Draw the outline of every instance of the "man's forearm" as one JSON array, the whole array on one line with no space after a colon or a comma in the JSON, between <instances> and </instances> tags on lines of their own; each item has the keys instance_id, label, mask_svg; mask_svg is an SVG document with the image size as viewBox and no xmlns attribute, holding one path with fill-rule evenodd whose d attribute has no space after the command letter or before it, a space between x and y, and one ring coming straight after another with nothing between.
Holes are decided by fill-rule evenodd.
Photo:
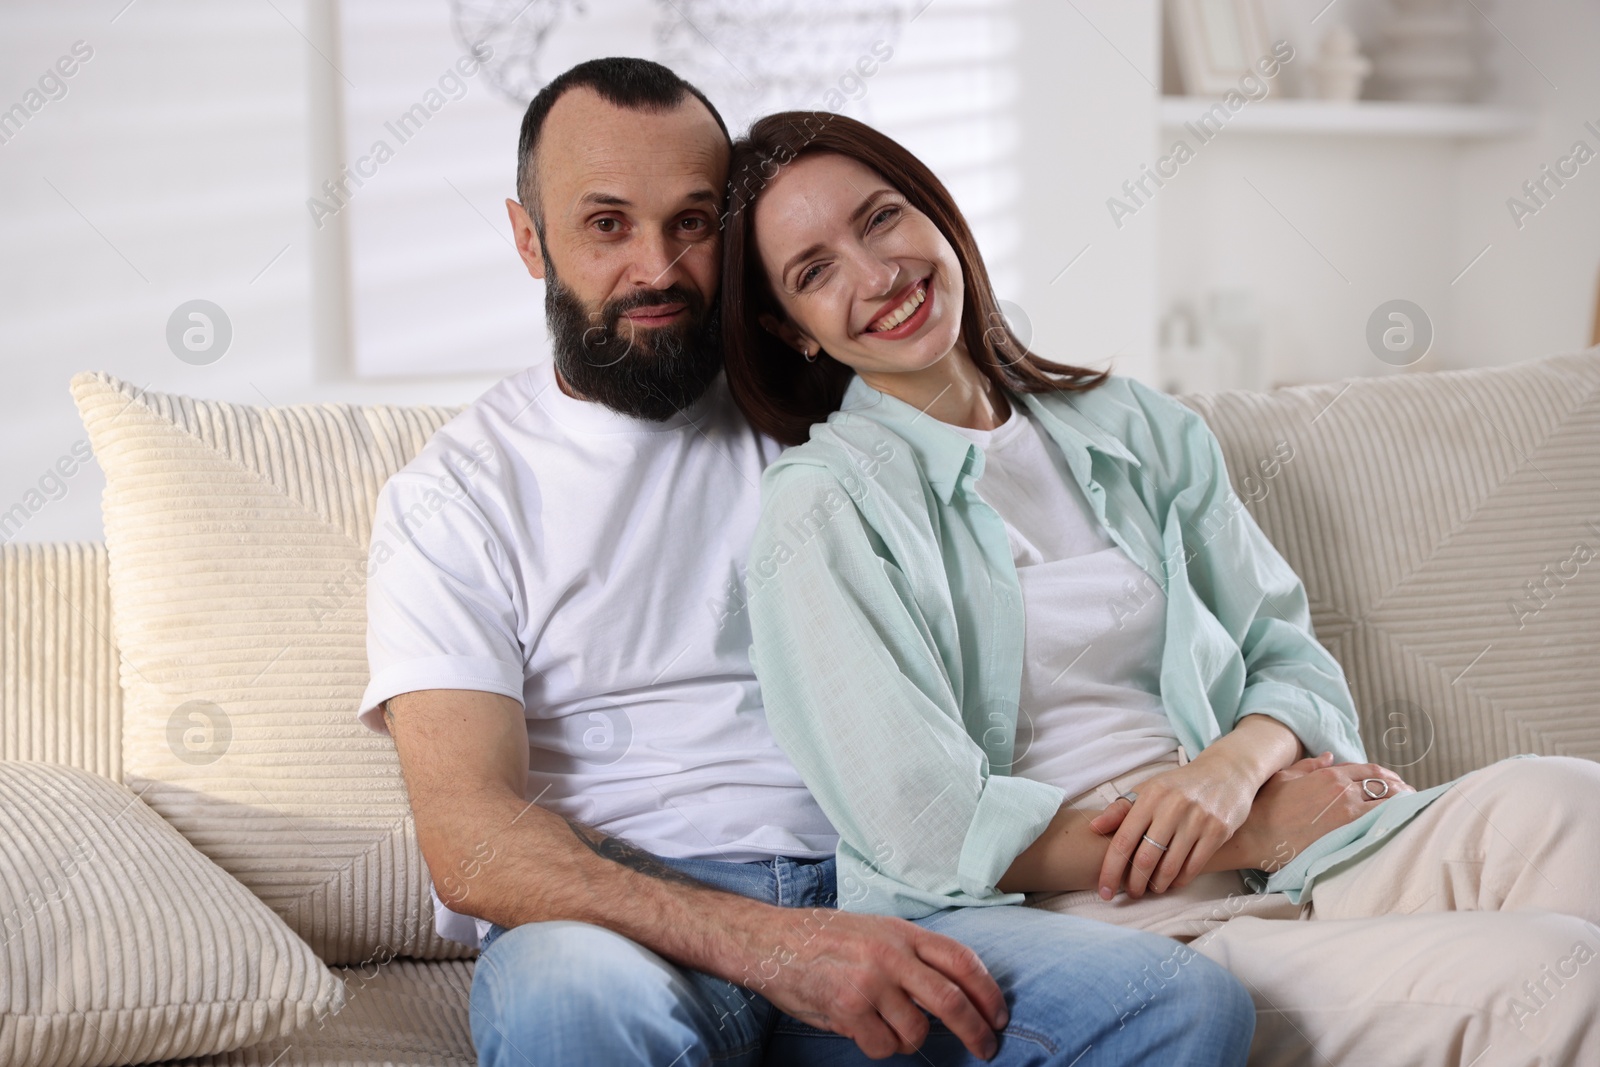
<instances>
[{"instance_id":1,"label":"man's forearm","mask_svg":"<svg viewBox=\"0 0 1600 1067\"><path fill-rule=\"evenodd\" d=\"M440 900L450 909L510 928L530 922L570 920L610 929L681 965L744 983L778 952L810 911L781 908L702 885L623 841L558 816L523 798L527 789L527 737L524 708L512 698L470 690L431 690L401 695L384 702L384 720L396 742L420 844Z\"/></svg>"},{"instance_id":2,"label":"man's forearm","mask_svg":"<svg viewBox=\"0 0 1600 1067\"><path fill-rule=\"evenodd\" d=\"M527 922L566 920L588 923L614 931L679 964L737 982L751 982L753 966L777 949L763 942L782 936L781 909L702 884L629 844L510 796L481 796L474 800L456 795L450 816L429 819L435 841L451 843L429 853L445 857L446 871L434 871L435 888L446 907L511 928Z\"/></svg>"}]
</instances>

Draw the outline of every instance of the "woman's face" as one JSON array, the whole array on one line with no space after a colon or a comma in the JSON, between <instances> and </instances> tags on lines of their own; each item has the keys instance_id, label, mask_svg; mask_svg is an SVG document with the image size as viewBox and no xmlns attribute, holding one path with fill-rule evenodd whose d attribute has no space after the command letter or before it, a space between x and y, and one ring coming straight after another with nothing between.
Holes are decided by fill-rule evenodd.
<instances>
[{"instance_id":1,"label":"woman's face","mask_svg":"<svg viewBox=\"0 0 1600 1067\"><path fill-rule=\"evenodd\" d=\"M954 250L933 222L872 168L834 153L802 156L782 168L757 203L754 218L758 254L787 322L762 321L795 349L821 350L860 373L917 372L943 359L958 342L964 278Z\"/></svg>"}]
</instances>

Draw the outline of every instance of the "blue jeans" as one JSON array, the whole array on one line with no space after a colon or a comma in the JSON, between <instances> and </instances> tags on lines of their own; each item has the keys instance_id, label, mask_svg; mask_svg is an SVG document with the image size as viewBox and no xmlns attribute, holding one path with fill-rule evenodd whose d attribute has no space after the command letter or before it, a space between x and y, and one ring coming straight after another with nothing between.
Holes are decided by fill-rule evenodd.
<instances>
[{"instance_id":1,"label":"blue jeans","mask_svg":"<svg viewBox=\"0 0 1600 1067\"><path fill-rule=\"evenodd\" d=\"M717 977L678 967L630 940L596 925L561 921L490 928L478 960L471 992L471 1027L480 1065L507 1067L638 1064L653 1067L693 1067L706 1064L787 1067L880 1063L972 1065L982 1064L936 1018L918 1055L872 1061L850 1040L790 1018L757 994ZM917 921L976 950L1005 995L1011 1018L1000 1036L994 1066L1131 1067L1137 1064L1199 1066L1246 1063L1255 1023L1253 1003L1242 985L1222 967L1172 939L1082 918L1018 906L953 908ZM763 863L662 859L667 864L713 886L782 906L831 907L837 905L833 860L797 861L780 857Z\"/></svg>"}]
</instances>

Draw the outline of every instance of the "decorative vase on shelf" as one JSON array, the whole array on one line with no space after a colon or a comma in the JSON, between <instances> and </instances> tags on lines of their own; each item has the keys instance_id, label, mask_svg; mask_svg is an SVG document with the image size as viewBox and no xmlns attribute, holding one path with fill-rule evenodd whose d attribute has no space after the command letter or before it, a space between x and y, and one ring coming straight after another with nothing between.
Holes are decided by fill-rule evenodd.
<instances>
[{"instance_id":1,"label":"decorative vase on shelf","mask_svg":"<svg viewBox=\"0 0 1600 1067\"><path fill-rule=\"evenodd\" d=\"M1394 10L1382 31L1382 42L1376 55L1376 79L1383 96L1390 99L1420 102L1455 103L1471 99L1480 82L1480 66L1475 48L1473 11L1460 0L1392 0Z\"/></svg>"},{"instance_id":2,"label":"decorative vase on shelf","mask_svg":"<svg viewBox=\"0 0 1600 1067\"><path fill-rule=\"evenodd\" d=\"M1330 27L1323 37L1318 55L1311 68L1317 98L1330 101L1349 102L1358 100L1363 82L1372 69L1372 63L1360 53L1358 38L1348 26L1337 24Z\"/></svg>"}]
</instances>

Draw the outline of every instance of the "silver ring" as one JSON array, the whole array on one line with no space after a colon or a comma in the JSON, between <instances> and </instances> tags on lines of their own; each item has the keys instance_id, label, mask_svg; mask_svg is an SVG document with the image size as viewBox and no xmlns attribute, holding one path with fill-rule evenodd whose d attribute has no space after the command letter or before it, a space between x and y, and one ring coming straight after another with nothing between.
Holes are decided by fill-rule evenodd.
<instances>
[{"instance_id":1,"label":"silver ring","mask_svg":"<svg viewBox=\"0 0 1600 1067\"><path fill-rule=\"evenodd\" d=\"M1156 842L1147 835L1141 835L1143 840L1164 852L1168 850L1169 846L1160 844Z\"/></svg>"},{"instance_id":2,"label":"silver ring","mask_svg":"<svg viewBox=\"0 0 1600 1067\"><path fill-rule=\"evenodd\" d=\"M1130 790L1126 792L1118 794L1118 798L1126 800L1131 804L1136 803L1138 796L1137 792Z\"/></svg>"},{"instance_id":3,"label":"silver ring","mask_svg":"<svg viewBox=\"0 0 1600 1067\"><path fill-rule=\"evenodd\" d=\"M1387 780L1379 778L1366 778L1361 780L1363 791L1367 798L1371 800L1381 799L1387 796L1389 792L1389 784ZM1373 783L1379 784L1383 787L1381 792L1373 793L1372 788Z\"/></svg>"}]
</instances>

